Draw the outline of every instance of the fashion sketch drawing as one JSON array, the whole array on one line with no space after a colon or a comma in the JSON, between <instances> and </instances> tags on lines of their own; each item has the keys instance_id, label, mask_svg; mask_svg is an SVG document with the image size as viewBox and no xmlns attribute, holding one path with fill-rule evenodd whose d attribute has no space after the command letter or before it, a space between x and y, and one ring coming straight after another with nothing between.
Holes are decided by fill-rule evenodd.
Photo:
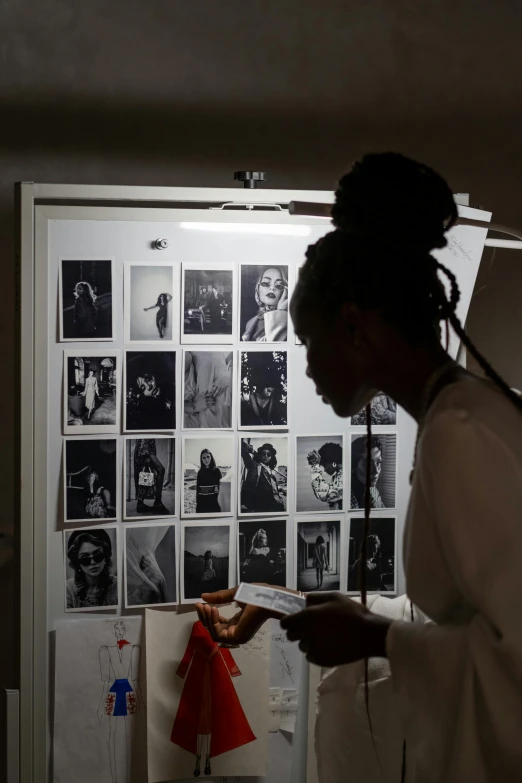
<instances>
[{"instance_id":1,"label":"fashion sketch drawing","mask_svg":"<svg viewBox=\"0 0 522 783\"><path fill-rule=\"evenodd\" d=\"M140 646L136 644L131 644L125 639L126 627L123 619L114 622L115 644L100 647L99 652L100 673L102 684L102 689L98 711L100 721L106 720L108 724L108 753L112 783L128 783L130 779L132 743L133 716L142 702L139 680Z\"/></svg>"},{"instance_id":2,"label":"fashion sketch drawing","mask_svg":"<svg viewBox=\"0 0 522 783\"><path fill-rule=\"evenodd\" d=\"M200 776L202 759L204 759L204 775L211 775L211 758L240 747L256 739L245 715L231 678L242 676L230 650L217 645L200 621L195 621L185 652L176 672L185 682L171 734L171 741L195 756L194 778Z\"/></svg>"}]
</instances>

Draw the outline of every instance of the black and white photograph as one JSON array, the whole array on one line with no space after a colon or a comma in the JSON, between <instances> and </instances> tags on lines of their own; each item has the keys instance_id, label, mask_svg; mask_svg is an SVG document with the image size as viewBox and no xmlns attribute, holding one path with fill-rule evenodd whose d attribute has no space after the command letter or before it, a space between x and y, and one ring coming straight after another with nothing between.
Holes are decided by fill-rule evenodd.
<instances>
[{"instance_id":1,"label":"black and white photograph","mask_svg":"<svg viewBox=\"0 0 522 783\"><path fill-rule=\"evenodd\" d=\"M371 424L375 426L396 426L397 422L397 405L390 397L380 392L371 399ZM367 426L367 420L366 409L362 409L357 415L351 417L351 426Z\"/></svg>"},{"instance_id":2,"label":"black and white photograph","mask_svg":"<svg viewBox=\"0 0 522 783\"><path fill-rule=\"evenodd\" d=\"M60 277L59 281L60 299L59 305L60 319L60 338L61 342L72 341L113 341L112 272L112 259L75 260L71 259L60 259Z\"/></svg>"},{"instance_id":3,"label":"black and white photograph","mask_svg":"<svg viewBox=\"0 0 522 783\"><path fill-rule=\"evenodd\" d=\"M287 519L269 519L261 521L239 521L238 529L239 582L256 583L265 583L274 586L287 587Z\"/></svg>"},{"instance_id":4,"label":"black and white photograph","mask_svg":"<svg viewBox=\"0 0 522 783\"><path fill-rule=\"evenodd\" d=\"M367 560L365 574L366 589L370 592L392 594L397 591L396 582L396 519L392 517L370 518L370 526L366 544ZM364 518L358 517L350 519L350 529L348 563L347 592L352 594L361 592L361 549L364 526Z\"/></svg>"},{"instance_id":5,"label":"black and white photograph","mask_svg":"<svg viewBox=\"0 0 522 783\"><path fill-rule=\"evenodd\" d=\"M231 582L232 549L231 528L230 524L208 522L204 524L193 525L184 524L182 528L181 594L181 603L194 603L200 601L202 593L226 589L230 586Z\"/></svg>"},{"instance_id":6,"label":"black and white photograph","mask_svg":"<svg viewBox=\"0 0 522 783\"><path fill-rule=\"evenodd\" d=\"M288 437L285 435L257 434L253 435L243 435L240 439L239 514L248 515L287 514L288 450Z\"/></svg>"},{"instance_id":7,"label":"black and white photograph","mask_svg":"<svg viewBox=\"0 0 522 783\"><path fill-rule=\"evenodd\" d=\"M117 526L106 526L102 528L91 527L64 531L65 612L77 612L98 611L102 609L117 609L119 604L119 581L118 564L119 560L118 531Z\"/></svg>"},{"instance_id":8,"label":"black and white photograph","mask_svg":"<svg viewBox=\"0 0 522 783\"><path fill-rule=\"evenodd\" d=\"M124 496L124 518L134 520L176 515L176 470L175 437L159 436L154 438L138 439L125 437Z\"/></svg>"},{"instance_id":9,"label":"black and white photograph","mask_svg":"<svg viewBox=\"0 0 522 783\"><path fill-rule=\"evenodd\" d=\"M124 266L125 281L124 333L126 342L171 342L173 338L173 330L177 324L177 312L174 312L174 269L172 265L149 265L133 263Z\"/></svg>"},{"instance_id":10,"label":"black and white photograph","mask_svg":"<svg viewBox=\"0 0 522 783\"><path fill-rule=\"evenodd\" d=\"M182 516L187 517L205 516L210 517L231 515L234 480L234 437L225 435L219 436L208 434L196 437L184 436L182 442L183 486L182 507Z\"/></svg>"},{"instance_id":11,"label":"black and white photograph","mask_svg":"<svg viewBox=\"0 0 522 783\"><path fill-rule=\"evenodd\" d=\"M125 581L124 586L125 608L133 608L177 604L177 586L176 525L163 523L128 527L124 529L124 551Z\"/></svg>"},{"instance_id":12,"label":"black and white photograph","mask_svg":"<svg viewBox=\"0 0 522 783\"><path fill-rule=\"evenodd\" d=\"M133 351L127 350L125 354L125 389L124 412L124 430L148 432L169 431L176 429L176 352L156 350Z\"/></svg>"},{"instance_id":13,"label":"black and white photograph","mask_svg":"<svg viewBox=\"0 0 522 783\"><path fill-rule=\"evenodd\" d=\"M240 351L240 396L239 429L288 429L288 386L287 355L286 351Z\"/></svg>"},{"instance_id":14,"label":"black and white photograph","mask_svg":"<svg viewBox=\"0 0 522 783\"><path fill-rule=\"evenodd\" d=\"M243 342L287 342L288 326L289 285L288 283L289 269L287 265L277 266L250 264L241 264L240 271L240 337Z\"/></svg>"},{"instance_id":15,"label":"black and white photograph","mask_svg":"<svg viewBox=\"0 0 522 783\"><path fill-rule=\"evenodd\" d=\"M310 519L297 522L295 564L296 562L296 583L297 589L303 592L339 590L341 585L341 519Z\"/></svg>"},{"instance_id":16,"label":"black and white photograph","mask_svg":"<svg viewBox=\"0 0 522 783\"><path fill-rule=\"evenodd\" d=\"M119 351L104 352L100 351L82 351L80 356L77 351L64 351L64 434L87 434L118 433L120 418L121 380L121 361Z\"/></svg>"},{"instance_id":17,"label":"black and white photograph","mask_svg":"<svg viewBox=\"0 0 522 783\"><path fill-rule=\"evenodd\" d=\"M342 433L333 435L300 435L296 437L296 513L311 513L341 511L344 509L344 441Z\"/></svg>"},{"instance_id":18,"label":"black and white photograph","mask_svg":"<svg viewBox=\"0 0 522 783\"><path fill-rule=\"evenodd\" d=\"M379 509L388 508L395 508L396 502L397 443L397 436L393 434L375 434L371 436L370 450L371 454L370 479L370 498L371 508ZM367 474L367 435L352 435L351 450L351 509L363 509Z\"/></svg>"},{"instance_id":19,"label":"black and white photograph","mask_svg":"<svg viewBox=\"0 0 522 783\"><path fill-rule=\"evenodd\" d=\"M183 429L208 429L213 430L232 429L234 419L233 406L235 392L234 385L234 355L232 351L224 350L184 350L183 425Z\"/></svg>"},{"instance_id":20,"label":"black and white photograph","mask_svg":"<svg viewBox=\"0 0 522 783\"><path fill-rule=\"evenodd\" d=\"M233 342L235 315L233 309L235 305L234 277L235 273L233 264L220 263L217 268L196 266L191 264L183 264L182 285L183 298L182 309L181 343L193 343L226 344Z\"/></svg>"},{"instance_id":21,"label":"black and white photograph","mask_svg":"<svg viewBox=\"0 0 522 783\"><path fill-rule=\"evenodd\" d=\"M64 439L64 514L66 522L90 521L98 519L102 520L115 520L117 515L119 489L118 484L118 449L116 437L103 439L88 437L70 437Z\"/></svg>"}]
</instances>

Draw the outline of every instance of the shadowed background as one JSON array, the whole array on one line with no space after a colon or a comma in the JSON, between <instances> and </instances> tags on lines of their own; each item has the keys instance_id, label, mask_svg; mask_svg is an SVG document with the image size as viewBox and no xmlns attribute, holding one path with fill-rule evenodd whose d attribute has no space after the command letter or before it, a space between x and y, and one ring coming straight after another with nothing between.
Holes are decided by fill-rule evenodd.
<instances>
[{"instance_id":1,"label":"shadowed background","mask_svg":"<svg viewBox=\"0 0 522 783\"><path fill-rule=\"evenodd\" d=\"M4 382L1 387L3 504L0 531L13 532L13 332L14 328L13 181L107 184L193 186L232 186L232 171L242 168L266 170L270 187L331 189L353 158L368 150L396 149L441 169L455 191L471 192L472 202L490 208L501 222L520 226L522 53L520 42L522 6L518 0L438 0L358 3L353 0L289 0L284 4L270 0L228 0L220 4L207 0L159 0L145 5L141 0L91 0L81 5L60 0L4 0L0 8L0 53L0 251L3 293L0 314L1 355ZM512 384L521 388L519 293L522 286L522 254L508 251L485 252L468 321L471 336ZM12 637L13 605L18 589L13 563L0 568L0 626ZM16 645L0 645L0 685L16 686Z\"/></svg>"}]
</instances>

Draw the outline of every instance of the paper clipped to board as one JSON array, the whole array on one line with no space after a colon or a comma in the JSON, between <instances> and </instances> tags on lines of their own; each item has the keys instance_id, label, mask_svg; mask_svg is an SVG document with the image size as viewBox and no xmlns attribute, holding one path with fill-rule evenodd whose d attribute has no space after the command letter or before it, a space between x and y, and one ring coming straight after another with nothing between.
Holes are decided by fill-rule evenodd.
<instances>
[{"instance_id":1,"label":"paper clipped to board","mask_svg":"<svg viewBox=\"0 0 522 783\"><path fill-rule=\"evenodd\" d=\"M264 608L284 615L296 613L306 608L306 597L297 595L273 588L247 583L240 583L234 598L236 602L248 604Z\"/></svg>"}]
</instances>

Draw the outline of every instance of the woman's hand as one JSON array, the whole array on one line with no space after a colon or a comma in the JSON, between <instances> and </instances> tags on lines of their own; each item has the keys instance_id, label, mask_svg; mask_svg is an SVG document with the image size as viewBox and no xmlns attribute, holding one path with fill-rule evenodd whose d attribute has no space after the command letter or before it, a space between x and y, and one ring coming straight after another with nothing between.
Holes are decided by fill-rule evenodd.
<instances>
[{"instance_id":1,"label":"woman's hand","mask_svg":"<svg viewBox=\"0 0 522 783\"><path fill-rule=\"evenodd\" d=\"M283 293L279 302L277 306L278 311L279 310L288 310L288 288L285 286Z\"/></svg>"},{"instance_id":2,"label":"woman's hand","mask_svg":"<svg viewBox=\"0 0 522 783\"><path fill-rule=\"evenodd\" d=\"M368 657L386 657L386 636L391 622L383 617L373 614L365 607L337 593L310 594L307 597L307 609L281 619L281 627L287 631L287 636L290 641L299 641L299 646L309 661L317 665L330 667L354 662Z\"/></svg>"},{"instance_id":3,"label":"woman's hand","mask_svg":"<svg viewBox=\"0 0 522 783\"><path fill-rule=\"evenodd\" d=\"M196 604L196 609L200 620L207 629L214 641L231 644L243 644L249 641L266 621L271 618L280 618L280 614L271 612L265 609L251 605L239 604L240 610L232 618L226 618L220 615L217 605L231 603L234 599L237 587L212 593L202 593L202 598L207 604ZM294 593L295 591L287 590Z\"/></svg>"}]
</instances>

